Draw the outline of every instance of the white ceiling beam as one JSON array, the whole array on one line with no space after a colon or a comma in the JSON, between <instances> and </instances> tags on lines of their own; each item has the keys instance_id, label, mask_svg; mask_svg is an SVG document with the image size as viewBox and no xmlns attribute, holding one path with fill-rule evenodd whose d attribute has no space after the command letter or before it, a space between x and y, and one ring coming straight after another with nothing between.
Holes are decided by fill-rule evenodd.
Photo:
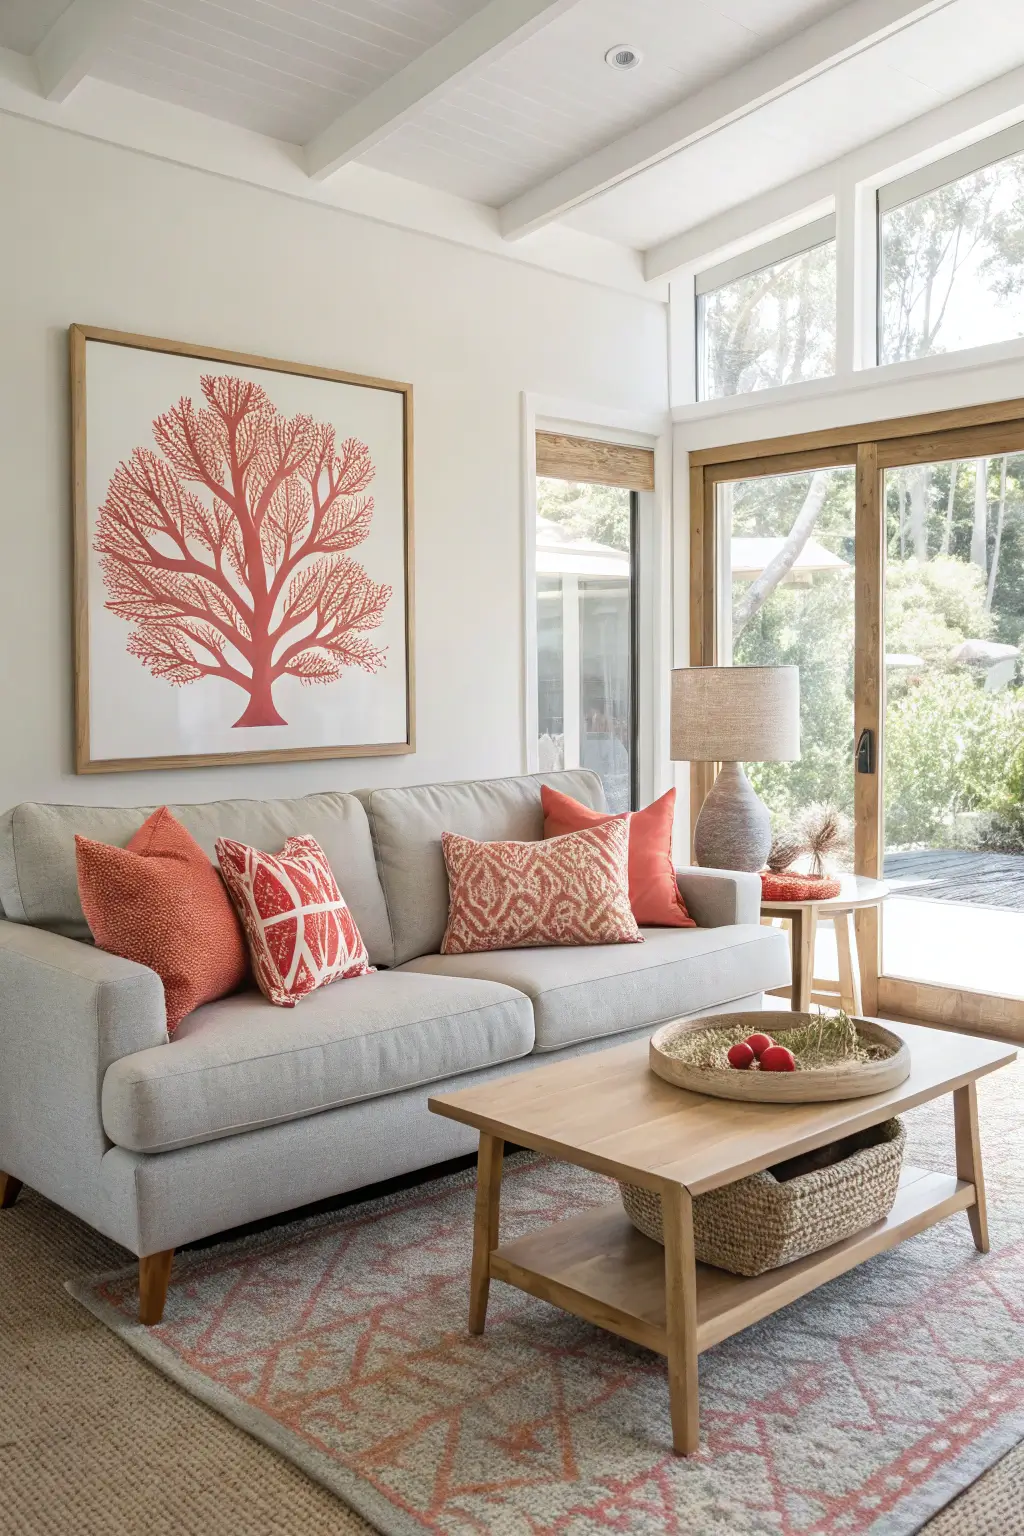
<instances>
[{"instance_id":1,"label":"white ceiling beam","mask_svg":"<svg viewBox=\"0 0 1024 1536\"><path fill-rule=\"evenodd\" d=\"M571 8L578 0L493 0L358 103L338 116L305 147L307 173L317 181L326 178L379 142L429 102L473 69L494 61Z\"/></svg>"},{"instance_id":2,"label":"white ceiling beam","mask_svg":"<svg viewBox=\"0 0 1024 1536\"><path fill-rule=\"evenodd\" d=\"M644 255L644 275L650 282L671 278L682 270L711 265L742 249L748 249L775 234L811 221L833 206L842 188L884 185L1024 121L1024 66L1020 66L924 113L826 163L740 202L648 248Z\"/></svg>"},{"instance_id":3,"label":"white ceiling beam","mask_svg":"<svg viewBox=\"0 0 1024 1536\"><path fill-rule=\"evenodd\" d=\"M33 58L42 94L50 100L64 101L89 72L92 65L128 12L128 0L73 0L72 4L57 20L35 50Z\"/></svg>"},{"instance_id":4,"label":"white ceiling beam","mask_svg":"<svg viewBox=\"0 0 1024 1536\"><path fill-rule=\"evenodd\" d=\"M500 226L506 239L517 239L559 218L571 209L726 126L950 4L956 0L853 0L847 5L704 88L630 132L514 198L500 209Z\"/></svg>"}]
</instances>

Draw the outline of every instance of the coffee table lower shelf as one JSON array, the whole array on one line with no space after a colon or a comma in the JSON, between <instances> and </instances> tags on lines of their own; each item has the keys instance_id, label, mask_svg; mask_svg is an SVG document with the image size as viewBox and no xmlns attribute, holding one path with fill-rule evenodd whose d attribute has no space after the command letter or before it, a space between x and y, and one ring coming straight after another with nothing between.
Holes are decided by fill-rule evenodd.
<instances>
[{"instance_id":1,"label":"coffee table lower shelf","mask_svg":"<svg viewBox=\"0 0 1024 1536\"><path fill-rule=\"evenodd\" d=\"M667 1354L665 1249L636 1230L617 1200L491 1250L489 1275L656 1352ZM709 1348L855 1266L975 1203L975 1187L970 1181L907 1166L903 1170L896 1202L889 1216L860 1233L817 1253L755 1278L744 1278L698 1263L696 1267L697 1316L696 1339L698 1353Z\"/></svg>"}]
</instances>

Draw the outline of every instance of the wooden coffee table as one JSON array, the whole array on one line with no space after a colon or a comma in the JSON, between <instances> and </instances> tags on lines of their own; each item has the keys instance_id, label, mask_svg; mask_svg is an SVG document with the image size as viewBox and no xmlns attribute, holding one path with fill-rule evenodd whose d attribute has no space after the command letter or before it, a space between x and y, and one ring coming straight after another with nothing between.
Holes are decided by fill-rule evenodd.
<instances>
[{"instance_id":1,"label":"wooden coffee table","mask_svg":"<svg viewBox=\"0 0 1024 1536\"><path fill-rule=\"evenodd\" d=\"M675 1088L650 1073L646 1040L514 1074L467 1090L430 1098L432 1111L475 1127L480 1134L469 1322L471 1333L483 1333L491 1279L501 1280L667 1357L673 1443L678 1454L692 1453L698 1446L698 1354L854 1266L959 1211L966 1211L976 1247L986 1253L988 1241L975 1080L1015 1059L1014 1048L981 1038L886 1021L911 1046L912 1074L900 1088L870 1098L787 1107L718 1100ZM951 1092L954 1100L956 1177L906 1166L890 1217L845 1241L757 1278L746 1279L695 1262L691 1205L694 1197ZM499 1243L499 1209L505 1140L661 1194L665 1248L635 1230L617 1199L506 1244Z\"/></svg>"}]
</instances>

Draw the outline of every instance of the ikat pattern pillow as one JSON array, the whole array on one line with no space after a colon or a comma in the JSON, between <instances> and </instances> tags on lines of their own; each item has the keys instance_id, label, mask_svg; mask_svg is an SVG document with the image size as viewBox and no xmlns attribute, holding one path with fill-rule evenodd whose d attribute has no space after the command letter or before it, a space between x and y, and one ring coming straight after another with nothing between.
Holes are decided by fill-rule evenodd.
<instances>
[{"instance_id":1,"label":"ikat pattern pillow","mask_svg":"<svg viewBox=\"0 0 1024 1536\"><path fill-rule=\"evenodd\" d=\"M361 935L335 879L326 856L316 839L308 836L289 837L276 856L226 838L218 839L215 848L223 877L245 929L253 970L262 992L275 1006L294 1007L303 996L336 980L364 975L372 971Z\"/></svg>"},{"instance_id":2,"label":"ikat pattern pillow","mask_svg":"<svg viewBox=\"0 0 1024 1536\"><path fill-rule=\"evenodd\" d=\"M600 826L537 842L482 842L447 832L441 838L450 884L449 916L441 953L452 954L549 945L589 945L643 941L630 907L628 879L629 814L609 819Z\"/></svg>"}]
</instances>

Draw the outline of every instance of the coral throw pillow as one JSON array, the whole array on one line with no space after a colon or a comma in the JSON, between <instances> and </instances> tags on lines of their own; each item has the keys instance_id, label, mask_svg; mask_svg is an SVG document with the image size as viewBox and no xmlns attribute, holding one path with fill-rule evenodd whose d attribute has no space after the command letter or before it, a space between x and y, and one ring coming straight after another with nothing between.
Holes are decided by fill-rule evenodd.
<instances>
[{"instance_id":1,"label":"coral throw pillow","mask_svg":"<svg viewBox=\"0 0 1024 1536\"><path fill-rule=\"evenodd\" d=\"M83 911L98 947L152 968L163 980L169 1034L194 1009L240 988L248 972L245 938L220 876L202 849L165 806L152 813L123 849L79 836L75 838L79 892Z\"/></svg>"},{"instance_id":2,"label":"coral throw pillow","mask_svg":"<svg viewBox=\"0 0 1024 1536\"><path fill-rule=\"evenodd\" d=\"M353 917L337 885L325 853L313 837L289 837L279 855L274 855L229 839L217 839L216 850L221 870L246 931L254 973L265 996L277 1006L294 1007L303 996L336 980L364 975L372 971L364 944Z\"/></svg>"},{"instance_id":3,"label":"coral throw pillow","mask_svg":"<svg viewBox=\"0 0 1024 1536\"><path fill-rule=\"evenodd\" d=\"M629 887L631 907L638 925L696 927L678 890L672 854L672 834L676 789L672 789L644 809L631 814L629 833ZM597 812L561 792L542 784L541 788L545 838L557 837L587 827L600 826L610 819L607 813Z\"/></svg>"},{"instance_id":4,"label":"coral throw pillow","mask_svg":"<svg viewBox=\"0 0 1024 1536\"><path fill-rule=\"evenodd\" d=\"M449 917L441 952L451 954L546 945L591 945L643 941L629 905L628 882L629 815L610 818L603 825L543 842L482 842L446 832L441 838L450 884Z\"/></svg>"}]
</instances>

